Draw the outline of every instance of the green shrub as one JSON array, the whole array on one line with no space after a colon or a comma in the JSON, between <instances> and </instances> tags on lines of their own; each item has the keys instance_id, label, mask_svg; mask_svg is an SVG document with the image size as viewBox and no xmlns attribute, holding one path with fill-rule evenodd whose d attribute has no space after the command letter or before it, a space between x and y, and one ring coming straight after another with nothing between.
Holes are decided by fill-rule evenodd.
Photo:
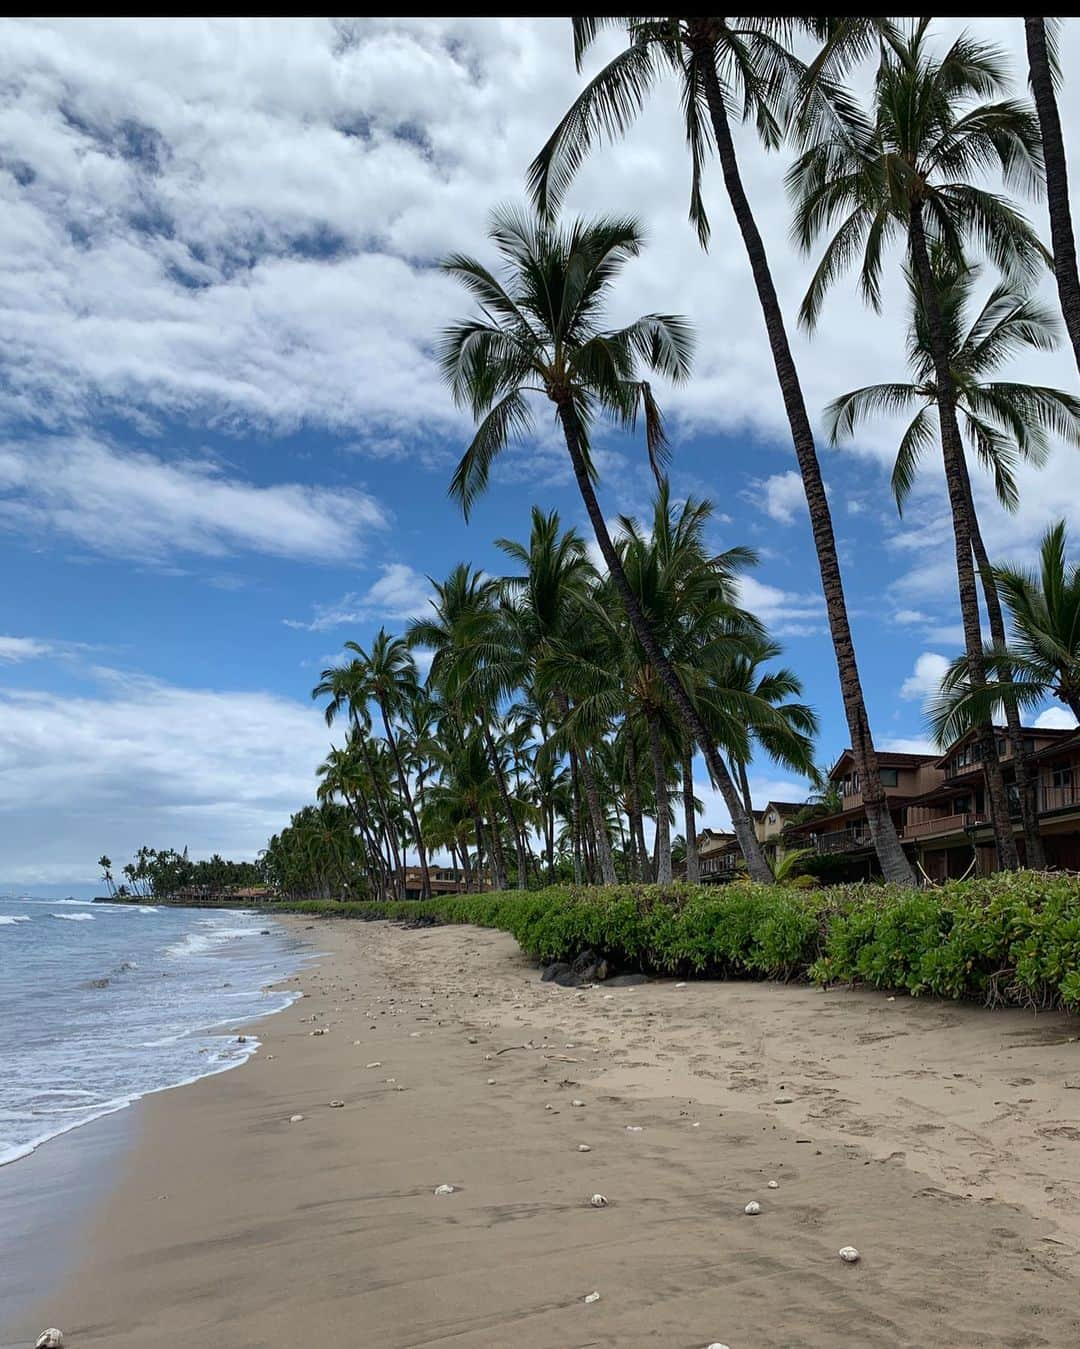
<instances>
[{"instance_id":1,"label":"green shrub","mask_svg":"<svg viewBox=\"0 0 1080 1349\"><path fill-rule=\"evenodd\" d=\"M879 988L1034 1007L1080 1007L1080 878L1022 871L950 884L929 891L866 883L812 890L797 883L762 887L745 879L717 887L625 885L606 887L553 886L545 890L450 896L422 902L313 902L281 906L291 912L356 918L468 923L508 931L527 954L542 962L573 959L588 949L615 965L665 974L695 974L729 978L803 979L823 984L864 982Z\"/></svg>"}]
</instances>

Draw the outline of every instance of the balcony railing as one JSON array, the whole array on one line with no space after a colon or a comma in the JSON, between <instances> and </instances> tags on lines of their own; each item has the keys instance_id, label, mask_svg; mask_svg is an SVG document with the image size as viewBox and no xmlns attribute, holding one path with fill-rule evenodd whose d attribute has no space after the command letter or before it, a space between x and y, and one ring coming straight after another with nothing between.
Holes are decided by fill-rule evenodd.
<instances>
[{"instance_id":1,"label":"balcony railing","mask_svg":"<svg viewBox=\"0 0 1080 1349\"><path fill-rule=\"evenodd\" d=\"M1052 812L1080 805L1080 772L1074 770L1070 781L1054 783L1053 778L1041 778L1038 783L1038 807L1040 813Z\"/></svg>"},{"instance_id":2,"label":"balcony railing","mask_svg":"<svg viewBox=\"0 0 1080 1349\"><path fill-rule=\"evenodd\" d=\"M847 829L833 832L811 835L815 851L820 854L856 851L873 846L868 830Z\"/></svg>"},{"instance_id":3,"label":"balcony railing","mask_svg":"<svg viewBox=\"0 0 1080 1349\"><path fill-rule=\"evenodd\" d=\"M960 812L914 821L910 817L910 812L904 827L904 838L924 838L958 833L987 823L983 816L970 812Z\"/></svg>"}]
</instances>

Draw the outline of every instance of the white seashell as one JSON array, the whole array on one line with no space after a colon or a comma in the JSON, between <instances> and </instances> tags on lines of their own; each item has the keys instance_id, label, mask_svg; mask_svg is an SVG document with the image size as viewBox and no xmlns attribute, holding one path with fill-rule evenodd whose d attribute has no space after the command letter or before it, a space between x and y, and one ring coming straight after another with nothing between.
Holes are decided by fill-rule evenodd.
<instances>
[{"instance_id":1,"label":"white seashell","mask_svg":"<svg viewBox=\"0 0 1080 1349\"><path fill-rule=\"evenodd\" d=\"M744 1207L744 1213L751 1216L757 1215L761 1213L761 1205L756 1201L751 1201Z\"/></svg>"},{"instance_id":2,"label":"white seashell","mask_svg":"<svg viewBox=\"0 0 1080 1349\"><path fill-rule=\"evenodd\" d=\"M779 1095L774 1098L774 1104L781 1105L793 1103L793 1098L789 1096Z\"/></svg>"},{"instance_id":3,"label":"white seashell","mask_svg":"<svg viewBox=\"0 0 1080 1349\"><path fill-rule=\"evenodd\" d=\"M423 1033L419 1031L415 1031L410 1033L410 1038L419 1038Z\"/></svg>"},{"instance_id":4,"label":"white seashell","mask_svg":"<svg viewBox=\"0 0 1080 1349\"><path fill-rule=\"evenodd\" d=\"M441 1196L453 1194L455 1191L455 1186L448 1184L440 1184L433 1192L435 1196Z\"/></svg>"},{"instance_id":5,"label":"white seashell","mask_svg":"<svg viewBox=\"0 0 1080 1349\"><path fill-rule=\"evenodd\" d=\"M691 1126L691 1127L695 1128L699 1128L701 1127L700 1122L693 1122Z\"/></svg>"},{"instance_id":6,"label":"white seashell","mask_svg":"<svg viewBox=\"0 0 1080 1349\"><path fill-rule=\"evenodd\" d=\"M627 1132L643 1132L643 1126L637 1126L629 1125L625 1127Z\"/></svg>"},{"instance_id":7,"label":"white seashell","mask_svg":"<svg viewBox=\"0 0 1080 1349\"><path fill-rule=\"evenodd\" d=\"M290 1117L289 1123L295 1123L302 1122L306 1117L302 1114L295 1114Z\"/></svg>"},{"instance_id":8,"label":"white seashell","mask_svg":"<svg viewBox=\"0 0 1080 1349\"><path fill-rule=\"evenodd\" d=\"M848 1263L854 1263L858 1262L860 1258L860 1254L857 1249L851 1246L844 1246L838 1253L841 1259Z\"/></svg>"},{"instance_id":9,"label":"white seashell","mask_svg":"<svg viewBox=\"0 0 1080 1349\"><path fill-rule=\"evenodd\" d=\"M726 1345L719 1342L711 1342L707 1347L707 1349L729 1349L729 1346Z\"/></svg>"},{"instance_id":10,"label":"white seashell","mask_svg":"<svg viewBox=\"0 0 1080 1349\"><path fill-rule=\"evenodd\" d=\"M381 1061L375 1061L365 1064L366 1069L376 1069L382 1067Z\"/></svg>"},{"instance_id":11,"label":"white seashell","mask_svg":"<svg viewBox=\"0 0 1080 1349\"><path fill-rule=\"evenodd\" d=\"M467 1043L471 1044L475 1044L478 1042L476 1037L470 1035L467 1039Z\"/></svg>"},{"instance_id":12,"label":"white seashell","mask_svg":"<svg viewBox=\"0 0 1080 1349\"><path fill-rule=\"evenodd\" d=\"M591 1147L584 1143L578 1144L577 1150L582 1153L586 1153L591 1151Z\"/></svg>"},{"instance_id":13,"label":"white seashell","mask_svg":"<svg viewBox=\"0 0 1080 1349\"><path fill-rule=\"evenodd\" d=\"M334 1099L329 1102L329 1108L343 1108L346 1103L342 1100Z\"/></svg>"},{"instance_id":14,"label":"white seashell","mask_svg":"<svg viewBox=\"0 0 1080 1349\"><path fill-rule=\"evenodd\" d=\"M486 1053L484 1057L485 1061L493 1060L494 1054L490 1053Z\"/></svg>"},{"instance_id":15,"label":"white seashell","mask_svg":"<svg viewBox=\"0 0 1080 1349\"><path fill-rule=\"evenodd\" d=\"M489 1085L495 1085L497 1080L493 1078L489 1078L486 1083Z\"/></svg>"},{"instance_id":16,"label":"white seashell","mask_svg":"<svg viewBox=\"0 0 1080 1349\"><path fill-rule=\"evenodd\" d=\"M582 1099L574 1098L571 1102L572 1107L584 1107L585 1103Z\"/></svg>"},{"instance_id":17,"label":"white seashell","mask_svg":"<svg viewBox=\"0 0 1080 1349\"><path fill-rule=\"evenodd\" d=\"M599 1193L594 1193L590 1198L589 1202L592 1207L596 1208L600 1208L608 1206L608 1199L603 1195Z\"/></svg>"},{"instance_id":18,"label":"white seashell","mask_svg":"<svg viewBox=\"0 0 1080 1349\"><path fill-rule=\"evenodd\" d=\"M36 1342L35 1349L61 1349L64 1344L64 1337L62 1331L56 1328L49 1328L42 1332Z\"/></svg>"},{"instance_id":19,"label":"white seashell","mask_svg":"<svg viewBox=\"0 0 1080 1349\"><path fill-rule=\"evenodd\" d=\"M554 1111L554 1106L549 1103L545 1105L545 1111Z\"/></svg>"},{"instance_id":20,"label":"white seashell","mask_svg":"<svg viewBox=\"0 0 1080 1349\"><path fill-rule=\"evenodd\" d=\"M768 1188L775 1190L779 1189L779 1182L774 1180L770 1180L767 1184Z\"/></svg>"},{"instance_id":21,"label":"white seashell","mask_svg":"<svg viewBox=\"0 0 1080 1349\"><path fill-rule=\"evenodd\" d=\"M586 1304L594 1303L600 1300L600 1295L598 1291L593 1291L585 1296L583 1300Z\"/></svg>"},{"instance_id":22,"label":"white seashell","mask_svg":"<svg viewBox=\"0 0 1080 1349\"><path fill-rule=\"evenodd\" d=\"M328 1033L328 1029L324 1027L320 1028L317 1028L309 1033L313 1037L326 1035Z\"/></svg>"}]
</instances>

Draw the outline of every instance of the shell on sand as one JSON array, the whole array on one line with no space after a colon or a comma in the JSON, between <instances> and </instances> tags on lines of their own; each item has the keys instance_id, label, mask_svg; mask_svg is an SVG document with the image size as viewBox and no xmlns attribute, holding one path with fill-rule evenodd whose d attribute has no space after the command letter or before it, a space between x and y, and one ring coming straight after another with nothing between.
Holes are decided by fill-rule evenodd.
<instances>
[{"instance_id":1,"label":"shell on sand","mask_svg":"<svg viewBox=\"0 0 1080 1349\"><path fill-rule=\"evenodd\" d=\"M346 1103L342 1100L334 1099L329 1102L329 1108L343 1108Z\"/></svg>"},{"instance_id":2,"label":"shell on sand","mask_svg":"<svg viewBox=\"0 0 1080 1349\"><path fill-rule=\"evenodd\" d=\"M456 1191L454 1185L444 1184L440 1184L433 1192L435 1196L443 1196L452 1194Z\"/></svg>"},{"instance_id":3,"label":"shell on sand","mask_svg":"<svg viewBox=\"0 0 1080 1349\"><path fill-rule=\"evenodd\" d=\"M844 1246L838 1253L841 1259L848 1263L855 1263L859 1261L860 1255L857 1249L851 1246Z\"/></svg>"},{"instance_id":4,"label":"shell on sand","mask_svg":"<svg viewBox=\"0 0 1080 1349\"><path fill-rule=\"evenodd\" d=\"M584 1296L583 1301L588 1304L594 1303L600 1300L600 1295L598 1291L594 1291Z\"/></svg>"},{"instance_id":5,"label":"shell on sand","mask_svg":"<svg viewBox=\"0 0 1080 1349\"><path fill-rule=\"evenodd\" d=\"M711 1342L707 1347L707 1349L729 1349L729 1346L719 1342Z\"/></svg>"},{"instance_id":6,"label":"shell on sand","mask_svg":"<svg viewBox=\"0 0 1080 1349\"><path fill-rule=\"evenodd\" d=\"M62 1331L54 1327L44 1330L36 1341L35 1349L61 1349L64 1344L64 1337Z\"/></svg>"},{"instance_id":7,"label":"shell on sand","mask_svg":"<svg viewBox=\"0 0 1080 1349\"><path fill-rule=\"evenodd\" d=\"M775 1190L779 1189L779 1182L774 1180L770 1180L767 1184L767 1188Z\"/></svg>"},{"instance_id":8,"label":"shell on sand","mask_svg":"<svg viewBox=\"0 0 1080 1349\"><path fill-rule=\"evenodd\" d=\"M305 1118L303 1114L295 1114L290 1117L290 1123L297 1123L302 1122Z\"/></svg>"},{"instance_id":9,"label":"shell on sand","mask_svg":"<svg viewBox=\"0 0 1080 1349\"><path fill-rule=\"evenodd\" d=\"M585 1103L582 1099L574 1098L571 1102L572 1107L584 1107Z\"/></svg>"},{"instance_id":10,"label":"shell on sand","mask_svg":"<svg viewBox=\"0 0 1080 1349\"><path fill-rule=\"evenodd\" d=\"M761 1206L759 1202L755 1201L751 1201L744 1207L744 1213L748 1215L753 1216L760 1214L761 1210Z\"/></svg>"},{"instance_id":11,"label":"shell on sand","mask_svg":"<svg viewBox=\"0 0 1080 1349\"><path fill-rule=\"evenodd\" d=\"M591 1147L587 1144L581 1142L577 1147L578 1151L583 1153L591 1151Z\"/></svg>"},{"instance_id":12,"label":"shell on sand","mask_svg":"<svg viewBox=\"0 0 1080 1349\"><path fill-rule=\"evenodd\" d=\"M600 1208L608 1206L609 1201L605 1196L599 1193L595 1193L590 1197L589 1204L595 1208Z\"/></svg>"}]
</instances>

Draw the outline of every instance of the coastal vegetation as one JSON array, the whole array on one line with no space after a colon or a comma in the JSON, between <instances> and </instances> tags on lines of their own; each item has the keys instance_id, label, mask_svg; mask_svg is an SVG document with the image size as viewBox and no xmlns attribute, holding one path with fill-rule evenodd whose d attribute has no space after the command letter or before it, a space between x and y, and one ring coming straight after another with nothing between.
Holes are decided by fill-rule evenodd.
<instances>
[{"instance_id":1,"label":"coastal vegetation","mask_svg":"<svg viewBox=\"0 0 1080 1349\"><path fill-rule=\"evenodd\" d=\"M889 885L840 886L820 891L738 882L722 887L664 886L551 887L524 895L512 892L446 897L418 904L298 904L293 910L308 914L475 924L509 932L528 955L542 962L572 962L585 953L615 969L642 970L666 975L810 981L822 985L851 982L948 998L1039 1008L1080 1006L1080 889L1068 876L999 873L983 880L950 883L933 891Z\"/></svg>"}]
</instances>

